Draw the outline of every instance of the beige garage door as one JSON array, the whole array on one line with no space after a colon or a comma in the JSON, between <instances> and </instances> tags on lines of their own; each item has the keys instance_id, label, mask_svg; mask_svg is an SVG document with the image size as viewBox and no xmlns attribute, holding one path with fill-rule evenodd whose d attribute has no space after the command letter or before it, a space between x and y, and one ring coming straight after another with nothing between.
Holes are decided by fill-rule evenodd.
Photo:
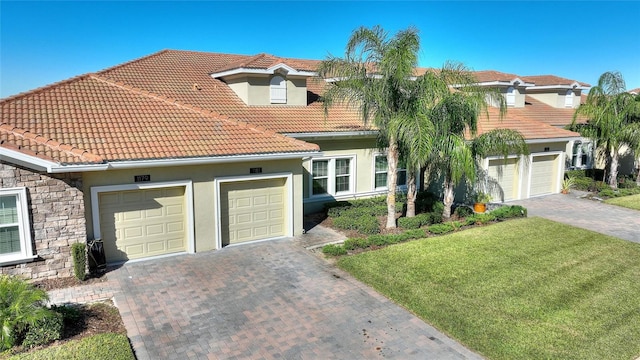
<instances>
[{"instance_id":1,"label":"beige garage door","mask_svg":"<svg viewBox=\"0 0 640 360\"><path fill-rule=\"evenodd\" d=\"M186 251L186 217L184 187L164 188L100 193L99 198L101 236L104 242L105 252L108 262L115 262Z\"/></svg>"},{"instance_id":2,"label":"beige garage door","mask_svg":"<svg viewBox=\"0 0 640 360\"><path fill-rule=\"evenodd\" d=\"M553 186L555 181L554 170L554 162L557 156L558 155L547 155L543 156L537 156L533 158L531 169L531 175L530 196L549 194L553 192Z\"/></svg>"},{"instance_id":3,"label":"beige garage door","mask_svg":"<svg viewBox=\"0 0 640 360\"><path fill-rule=\"evenodd\" d=\"M516 158L504 160L504 159L489 160L488 176L497 181L504 194L504 199L499 198L496 192L492 194L495 201L503 201L511 200L516 198L518 189L516 172L517 160Z\"/></svg>"},{"instance_id":4,"label":"beige garage door","mask_svg":"<svg viewBox=\"0 0 640 360\"><path fill-rule=\"evenodd\" d=\"M221 183L221 198L222 246L238 243L284 236L286 232L285 203L285 179L272 179L268 180L245 181L233 183Z\"/></svg>"}]
</instances>

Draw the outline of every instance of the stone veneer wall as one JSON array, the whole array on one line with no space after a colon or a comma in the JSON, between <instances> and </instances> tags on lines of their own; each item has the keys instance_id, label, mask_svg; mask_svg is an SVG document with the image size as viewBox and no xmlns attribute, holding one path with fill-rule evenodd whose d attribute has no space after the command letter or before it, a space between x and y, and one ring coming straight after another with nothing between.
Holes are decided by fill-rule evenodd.
<instances>
[{"instance_id":1,"label":"stone veneer wall","mask_svg":"<svg viewBox=\"0 0 640 360\"><path fill-rule=\"evenodd\" d=\"M40 279L68 277L73 275L73 262L71 256L71 244L86 241L86 230L84 212L84 202L82 188L82 175L78 173L48 174L38 172L4 162L0 162L0 188L26 187L27 193L33 250L37 256L33 261L14 265L0 266L0 273L18 275L27 279Z\"/></svg>"}]
</instances>

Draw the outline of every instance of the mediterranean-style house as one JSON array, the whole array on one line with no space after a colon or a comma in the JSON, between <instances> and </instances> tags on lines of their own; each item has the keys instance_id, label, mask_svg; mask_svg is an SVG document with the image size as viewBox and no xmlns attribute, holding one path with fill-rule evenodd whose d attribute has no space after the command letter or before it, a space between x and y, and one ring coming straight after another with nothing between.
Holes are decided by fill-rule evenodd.
<instances>
[{"instance_id":1,"label":"mediterranean-style house","mask_svg":"<svg viewBox=\"0 0 640 360\"><path fill-rule=\"evenodd\" d=\"M0 100L0 271L33 279L70 276L71 268L70 244L101 238L108 263L219 249L227 245L303 234L303 215L319 210L328 201L371 196L386 193L387 170L385 152L376 146L376 129L365 126L356 110L337 106L324 113L320 99L326 83L314 76L318 61L284 58L263 54L253 56L166 50L95 73L87 74ZM485 158L484 167L502 188L500 199L506 201L559 192L565 165L580 135L560 127L570 121L586 84L551 76L519 76L492 71L476 72L481 85L501 88L509 106L506 118L499 120L497 109L490 108L490 118L481 120L479 132L508 127L522 132L532 153L521 159ZM400 183L406 182L403 169L399 169Z\"/></svg>"}]
</instances>

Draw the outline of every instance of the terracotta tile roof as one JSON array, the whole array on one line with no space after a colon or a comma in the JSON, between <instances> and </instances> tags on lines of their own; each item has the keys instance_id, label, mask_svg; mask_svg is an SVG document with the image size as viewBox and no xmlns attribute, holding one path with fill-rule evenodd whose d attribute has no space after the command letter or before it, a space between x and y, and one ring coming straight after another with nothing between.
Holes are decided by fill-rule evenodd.
<instances>
[{"instance_id":1,"label":"terracotta tile roof","mask_svg":"<svg viewBox=\"0 0 640 360\"><path fill-rule=\"evenodd\" d=\"M573 137L579 137L581 134L552 126L527 117L522 114L517 108L509 108L506 115L500 120L498 108L489 108L489 117L483 116L478 120L478 135L496 129L513 129L517 130L523 135L526 140L562 138Z\"/></svg>"},{"instance_id":2,"label":"terracotta tile roof","mask_svg":"<svg viewBox=\"0 0 640 360\"><path fill-rule=\"evenodd\" d=\"M475 75L479 82L505 81L511 81L517 78L523 79L518 76L518 75L506 73L501 72L492 70L485 70L481 71L475 71Z\"/></svg>"},{"instance_id":3,"label":"terracotta tile roof","mask_svg":"<svg viewBox=\"0 0 640 360\"><path fill-rule=\"evenodd\" d=\"M634 94L640 94L640 88L637 88L633 89L628 91L628 92Z\"/></svg>"},{"instance_id":4,"label":"terracotta tile roof","mask_svg":"<svg viewBox=\"0 0 640 360\"><path fill-rule=\"evenodd\" d=\"M211 53L166 50L132 62L103 71L99 74L110 80L125 83L132 86L169 97L185 103L238 119L282 133L327 132L351 130L366 130L358 113L345 107L334 107L330 109L326 118L320 102L316 101L322 93L326 85L324 81L310 78L307 83L308 106L271 105L267 106L248 106L221 80L212 78L209 74L228 68L229 64L237 64L256 57ZM303 70L314 70L319 61L295 60ZM200 90L193 90L196 83Z\"/></svg>"},{"instance_id":5,"label":"terracotta tile roof","mask_svg":"<svg viewBox=\"0 0 640 360\"><path fill-rule=\"evenodd\" d=\"M522 108L508 108L508 116L516 116L533 120L546 124L558 127L563 127L572 123L575 109L571 108L555 108L544 103L529 96L525 96L525 106ZM587 119L583 117L578 117L576 122L583 123L587 121Z\"/></svg>"},{"instance_id":6,"label":"terracotta tile roof","mask_svg":"<svg viewBox=\"0 0 640 360\"><path fill-rule=\"evenodd\" d=\"M62 163L86 163L108 161L199 157L317 151L318 146L283 136L278 133L335 132L373 130L371 126L365 126L357 109L334 105L325 116L319 97L327 85L323 80L312 78L307 79L307 106L270 105L266 106L247 106L224 81L212 78L210 74L240 67L265 68L281 63L301 71L315 71L320 61L277 57L266 53L253 56L185 51L165 50L92 74L82 76L0 101L2 126L0 133L1 146L19 148ZM573 109L556 109L527 97L527 107L509 109L506 120L498 121L497 112L489 122L481 124L482 132L497 127L507 127L521 131L527 139L558 138L577 135L555 127L571 123ZM519 76L495 71L476 72L480 81L511 81ZM433 69L418 68L415 74L421 74Z\"/></svg>"},{"instance_id":7,"label":"terracotta tile roof","mask_svg":"<svg viewBox=\"0 0 640 360\"><path fill-rule=\"evenodd\" d=\"M575 83L577 83L584 87L590 87L590 85L586 83L582 83L575 80L560 77L553 75L537 75L535 76L523 76L522 80L533 83L537 86L567 85L572 85Z\"/></svg>"},{"instance_id":8,"label":"terracotta tile roof","mask_svg":"<svg viewBox=\"0 0 640 360\"><path fill-rule=\"evenodd\" d=\"M4 141L44 155L61 163L82 163L101 160L108 161L201 157L296 152L313 152L319 150L316 145L303 142L223 116L209 110L204 110L161 95L157 95L122 83L117 83L98 75L87 75L39 90L2 100L0 104L3 127L2 137ZM74 151L84 150L77 159L55 149Z\"/></svg>"}]
</instances>

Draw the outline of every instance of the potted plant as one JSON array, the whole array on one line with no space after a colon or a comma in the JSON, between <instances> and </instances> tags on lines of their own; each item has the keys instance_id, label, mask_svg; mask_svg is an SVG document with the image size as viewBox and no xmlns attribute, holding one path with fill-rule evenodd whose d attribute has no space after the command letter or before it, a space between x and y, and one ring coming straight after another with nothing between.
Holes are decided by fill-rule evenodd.
<instances>
[{"instance_id":1,"label":"potted plant","mask_svg":"<svg viewBox=\"0 0 640 360\"><path fill-rule=\"evenodd\" d=\"M487 193L481 191L476 193L475 198L474 211L477 213L484 213L486 210L486 204L490 202L492 199L491 195Z\"/></svg>"},{"instance_id":2,"label":"potted plant","mask_svg":"<svg viewBox=\"0 0 640 360\"><path fill-rule=\"evenodd\" d=\"M568 177L563 180L561 188L561 193L564 194L568 194L570 191L570 189L573 185L574 187L575 182L573 177Z\"/></svg>"}]
</instances>

